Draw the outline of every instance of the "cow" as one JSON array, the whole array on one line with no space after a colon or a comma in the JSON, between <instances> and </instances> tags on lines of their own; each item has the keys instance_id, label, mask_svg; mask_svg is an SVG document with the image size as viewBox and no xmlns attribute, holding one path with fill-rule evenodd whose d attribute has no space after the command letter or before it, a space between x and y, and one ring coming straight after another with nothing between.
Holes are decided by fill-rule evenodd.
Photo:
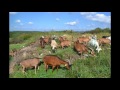
<instances>
[{"instance_id":1,"label":"cow","mask_svg":"<svg viewBox=\"0 0 120 90\"><path fill-rule=\"evenodd\" d=\"M45 43L45 44L49 44L51 40L51 38L49 37L44 37L43 39Z\"/></svg>"},{"instance_id":2,"label":"cow","mask_svg":"<svg viewBox=\"0 0 120 90\"><path fill-rule=\"evenodd\" d=\"M59 39L60 43L65 40L68 39L64 36L60 36Z\"/></svg>"},{"instance_id":3,"label":"cow","mask_svg":"<svg viewBox=\"0 0 120 90\"><path fill-rule=\"evenodd\" d=\"M91 39L88 37L80 37L77 39L79 42L80 43L84 43L86 46L89 41Z\"/></svg>"},{"instance_id":4,"label":"cow","mask_svg":"<svg viewBox=\"0 0 120 90\"><path fill-rule=\"evenodd\" d=\"M56 41L54 39L56 38L53 38L53 40L51 40L51 47L53 52L55 52L55 49L57 49L58 45Z\"/></svg>"},{"instance_id":5,"label":"cow","mask_svg":"<svg viewBox=\"0 0 120 90\"><path fill-rule=\"evenodd\" d=\"M99 45L99 44L97 40L97 36L95 35L93 36L92 34L90 41L88 43L88 47L95 48L93 49L97 50L98 54L100 50L102 50Z\"/></svg>"},{"instance_id":6,"label":"cow","mask_svg":"<svg viewBox=\"0 0 120 90\"><path fill-rule=\"evenodd\" d=\"M95 56L95 54L93 50L93 49L86 47L83 43L79 43L79 41L78 40L74 42L74 51L75 49L78 53L79 54L80 54L82 58L83 54L84 53L88 53L89 48L91 50L90 54L91 52L91 55Z\"/></svg>"},{"instance_id":7,"label":"cow","mask_svg":"<svg viewBox=\"0 0 120 90\"><path fill-rule=\"evenodd\" d=\"M45 48L45 44L44 37L43 35L40 39L40 46L41 48Z\"/></svg>"},{"instance_id":8,"label":"cow","mask_svg":"<svg viewBox=\"0 0 120 90\"><path fill-rule=\"evenodd\" d=\"M61 42L60 45L62 48L63 49L65 47L71 46L71 42L69 40L65 40Z\"/></svg>"},{"instance_id":9,"label":"cow","mask_svg":"<svg viewBox=\"0 0 120 90\"><path fill-rule=\"evenodd\" d=\"M69 71L70 67L70 63L61 59L57 56L53 55L47 55L43 57L43 60L45 67L47 73L48 66L52 66L52 72L53 72L55 67L57 67L57 71L58 71L58 67L63 64Z\"/></svg>"},{"instance_id":10,"label":"cow","mask_svg":"<svg viewBox=\"0 0 120 90\"><path fill-rule=\"evenodd\" d=\"M111 46L111 40L106 38L101 38L98 40L101 47L103 44L110 44Z\"/></svg>"},{"instance_id":11,"label":"cow","mask_svg":"<svg viewBox=\"0 0 120 90\"><path fill-rule=\"evenodd\" d=\"M28 59L20 62L20 66L21 65L23 69L22 70L23 73L25 73L25 69L33 67L35 68L35 75L36 73L36 68L38 67L39 70L39 66L40 62L39 58L34 58L32 59Z\"/></svg>"}]
</instances>

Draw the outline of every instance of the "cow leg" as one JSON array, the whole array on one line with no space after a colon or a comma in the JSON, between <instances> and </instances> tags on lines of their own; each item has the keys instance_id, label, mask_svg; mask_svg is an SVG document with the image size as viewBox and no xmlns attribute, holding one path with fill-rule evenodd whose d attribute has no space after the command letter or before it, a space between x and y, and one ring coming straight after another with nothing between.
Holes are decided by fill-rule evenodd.
<instances>
[{"instance_id":1,"label":"cow leg","mask_svg":"<svg viewBox=\"0 0 120 90\"><path fill-rule=\"evenodd\" d=\"M47 64L44 63L46 71L47 73Z\"/></svg>"},{"instance_id":2,"label":"cow leg","mask_svg":"<svg viewBox=\"0 0 120 90\"><path fill-rule=\"evenodd\" d=\"M39 71L39 66L37 66L38 68Z\"/></svg>"},{"instance_id":3,"label":"cow leg","mask_svg":"<svg viewBox=\"0 0 120 90\"><path fill-rule=\"evenodd\" d=\"M83 53L81 51L81 58L83 58Z\"/></svg>"},{"instance_id":4,"label":"cow leg","mask_svg":"<svg viewBox=\"0 0 120 90\"><path fill-rule=\"evenodd\" d=\"M57 73L58 71L58 67L60 66L57 66Z\"/></svg>"},{"instance_id":5,"label":"cow leg","mask_svg":"<svg viewBox=\"0 0 120 90\"><path fill-rule=\"evenodd\" d=\"M54 70L55 66L52 66L52 73Z\"/></svg>"},{"instance_id":6,"label":"cow leg","mask_svg":"<svg viewBox=\"0 0 120 90\"><path fill-rule=\"evenodd\" d=\"M23 74L25 73L25 69L24 65L22 70Z\"/></svg>"},{"instance_id":7,"label":"cow leg","mask_svg":"<svg viewBox=\"0 0 120 90\"><path fill-rule=\"evenodd\" d=\"M37 65L35 65L35 75L36 73L36 69Z\"/></svg>"}]
</instances>

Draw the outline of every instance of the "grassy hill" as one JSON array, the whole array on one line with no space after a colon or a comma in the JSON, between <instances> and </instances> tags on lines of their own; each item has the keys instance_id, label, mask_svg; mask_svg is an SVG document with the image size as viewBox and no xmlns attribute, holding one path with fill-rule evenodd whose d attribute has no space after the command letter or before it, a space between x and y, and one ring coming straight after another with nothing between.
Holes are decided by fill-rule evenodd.
<instances>
[{"instance_id":1,"label":"grassy hill","mask_svg":"<svg viewBox=\"0 0 120 90\"><path fill-rule=\"evenodd\" d=\"M74 61L72 65L71 70L69 70L65 69L62 65L58 70L58 73L56 69L55 70L52 74L52 70L53 69L49 68L47 74L46 72L43 64L40 65L40 69L38 70L36 76L34 73L34 69L28 69L26 72L28 73L23 75L21 66L15 64L14 73L10 74L9 77L12 78L110 78L111 76L111 49L107 49L108 46L102 47L102 52L101 50L99 54L97 54L97 57L89 57L85 59L84 59L75 58L80 56L73 50L73 46L70 47L64 49L58 48L58 49L56 53L52 53L52 55L56 55L63 59L67 58L67 54L69 54L72 58ZM111 34L109 30L103 31L105 30L98 30L98 33L95 29L95 33L94 30L87 32L82 33L80 32L76 32L69 30L71 31L67 30L69 31L60 31L42 32L19 32L10 32L9 43L10 50L8 51L15 50L19 50L30 45L32 43L39 39L42 36L50 36L55 35L59 37L59 36L63 35L67 35L70 40L73 35L74 39L75 41L76 39L76 38L84 34L84 35L89 36L92 34L96 34L98 39L105 35L109 36ZM45 50L46 50L50 51L51 49L50 45L45 45L47 46L43 49L42 49L39 47L37 47L38 52L42 52ZM13 58L10 57L9 60L10 64L11 63ZM57 42L59 43L58 39Z\"/></svg>"}]
</instances>

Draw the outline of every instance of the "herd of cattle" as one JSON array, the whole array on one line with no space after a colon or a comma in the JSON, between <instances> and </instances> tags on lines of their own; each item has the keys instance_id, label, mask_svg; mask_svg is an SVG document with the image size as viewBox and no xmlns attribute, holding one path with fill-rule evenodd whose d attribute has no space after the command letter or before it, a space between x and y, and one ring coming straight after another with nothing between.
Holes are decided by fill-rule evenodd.
<instances>
[{"instance_id":1,"label":"herd of cattle","mask_svg":"<svg viewBox=\"0 0 120 90\"><path fill-rule=\"evenodd\" d=\"M52 52L54 53L56 52L58 48L60 48L64 49L65 47L69 47L73 46L75 51L82 57L83 55L87 55L90 54L92 56L96 56L95 53L99 53L101 49L101 46L104 44L110 44L111 46L111 36L103 36L103 37L99 39L98 40L96 35L93 35L88 37L84 36L76 38L76 41L73 41L73 37L72 36L72 40L68 40L66 36L60 36L59 38L54 35L55 36L50 37L46 37L42 36L40 39L40 46L41 48L45 48L46 45L50 45L51 47ZM70 65L71 66L69 61L66 61L59 58L58 56L54 55L47 55L43 57L43 60L45 67L47 73L48 66L52 66L52 73L54 70L54 68L57 68L58 71L58 67L62 64L68 69L70 69ZM36 73L36 68L40 69L39 68L40 61L39 58L34 58L32 59L28 59L21 62L20 61L20 65L21 65L23 69L22 70L24 74L26 68L33 67L35 67L35 75ZM57 40L60 42L55 41Z\"/></svg>"}]
</instances>

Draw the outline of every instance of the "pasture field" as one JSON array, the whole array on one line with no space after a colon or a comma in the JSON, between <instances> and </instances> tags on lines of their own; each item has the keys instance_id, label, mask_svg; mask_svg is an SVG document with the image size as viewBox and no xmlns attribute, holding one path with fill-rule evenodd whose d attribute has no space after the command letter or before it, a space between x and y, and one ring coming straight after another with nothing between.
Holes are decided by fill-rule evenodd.
<instances>
[{"instance_id":1,"label":"pasture field","mask_svg":"<svg viewBox=\"0 0 120 90\"><path fill-rule=\"evenodd\" d=\"M40 68L41 69L37 70L37 74L34 73L34 69L28 69L24 75L22 72L22 67L18 64L20 63L15 64L14 68L14 72L9 74L9 78L110 78L111 76L111 49L109 45L102 46L102 51L101 49L100 53L96 53L96 57L88 57L84 59L78 58L80 57L73 49L73 44L72 42L72 46L64 49L60 48L59 47L55 53L51 53L51 55L56 55L63 59L68 59L68 57L67 55L71 56L72 60L72 65L70 70L68 70L61 65L57 72L56 68L52 74L51 66L46 73L45 68L43 63L41 63ZM73 40L75 40L83 34L83 33L78 32L64 31L52 31L50 32L10 32L9 43L9 52L13 50L19 50L28 46L32 43L34 43L42 36L50 36L55 35L59 37L59 36L66 35L70 41L73 35ZM49 44L47 45L46 45L44 49L41 49L40 46L36 46L37 48L37 52L40 54L44 52L42 51L51 51L51 48ZM100 32L98 33L94 33L96 34L98 39L102 37L103 36L109 36L112 34L109 32ZM9 56L9 64L10 66L11 62L15 61L14 57ZM93 35L89 32L87 32L83 35L90 36ZM59 43L59 42L57 39L56 41ZM41 59L40 59L41 61L43 60ZM44 57L44 54L43 55Z\"/></svg>"}]
</instances>

